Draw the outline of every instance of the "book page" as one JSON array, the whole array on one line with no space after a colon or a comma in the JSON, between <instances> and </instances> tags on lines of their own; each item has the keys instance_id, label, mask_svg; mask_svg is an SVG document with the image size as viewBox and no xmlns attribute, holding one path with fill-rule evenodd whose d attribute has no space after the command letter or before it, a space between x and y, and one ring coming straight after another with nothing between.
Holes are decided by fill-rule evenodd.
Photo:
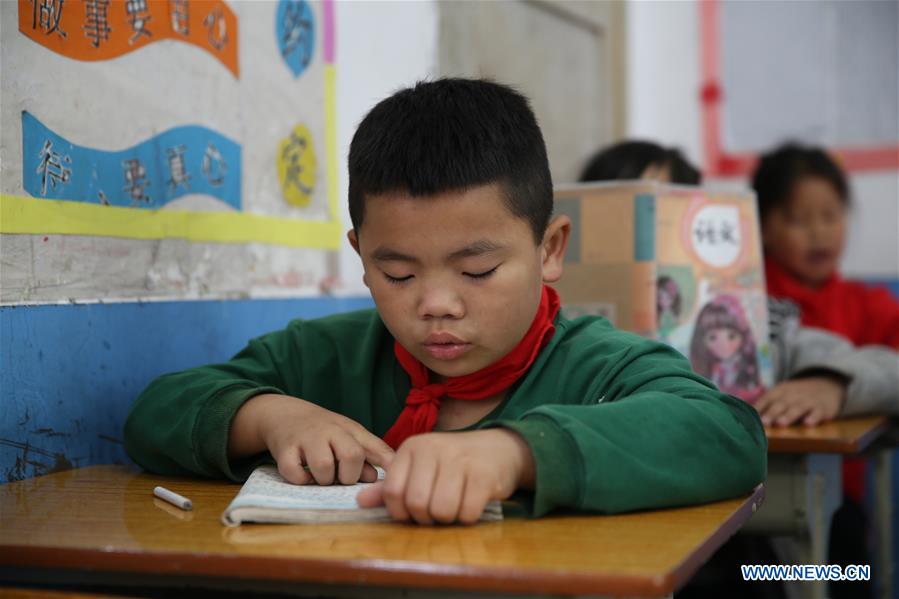
<instances>
[{"instance_id":1,"label":"book page","mask_svg":"<svg viewBox=\"0 0 899 599\"><path fill-rule=\"evenodd\" d=\"M338 484L323 486L317 484L297 485L287 482L279 473L276 466L263 466L256 469L248 479L230 507L248 506L299 509L361 510L356 502L356 496L363 489L375 483L358 483L351 485ZM379 479L383 477L383 471L379 471Z\"/></svg>"},{"instance_id":2,"label":"book page","mask_svg":"<svg viewBox=\"0 0 899 599\"><path fill-rule=\"evenodd\" d=\"M356 498L359 492L374 483L358 483L351 485L339 485L321 486L316 484L296 485L289 483L283 479L274 465L260 466L252 473L235 498L222 515L222 521L227 526L235 526L243 522L297 523L390 521L390 517L385 507L362 508L357 505ZM502 504L498 501L490 501L479 519L484 522L502 520ZM384 470L378 469L379 480L384 478Z\"/></svg>"}]
</instances>

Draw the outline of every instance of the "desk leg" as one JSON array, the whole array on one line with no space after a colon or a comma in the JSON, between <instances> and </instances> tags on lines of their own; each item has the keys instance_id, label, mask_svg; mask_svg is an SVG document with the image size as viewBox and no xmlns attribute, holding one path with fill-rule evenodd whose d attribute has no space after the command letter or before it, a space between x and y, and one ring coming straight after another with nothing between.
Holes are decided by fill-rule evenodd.
<instances>
[{"instance_id":1,"label":"desk leg","mask_svg":"<svg viewBox=\"0 0 899 599\"><path fill-rule=\"evenodd\" d=\"M891 472L893 452L888 450L878 451L875 457L876 518L877 528L877 551L876 556L877 578L879 582L879 596L884 599L893 599L892 580L893 573L892 546L892 537L893 533L892 520L892 497Z\"/></svg>"},{"instance_id":2,"label":"desk leg","mask_svg":"<svg viewBox=\"0 0 899 599\"><path fill-rule=\"evenodd\" d=\"M788 535L795 540L797 552L795 564L826 564L831 518L841 502L842 492L841 457L836 455L822 454L770 454L766 487L766 497L761 509L744 526L744 531L772 535ZM791 597L794 593L800 597L817 599L827 597L827 581L788 583L792 588Z\"/></svg>"},{"instance_id":3,"label":"desk leg","mask_svg":"<svg viewBox=\"0 0 899 599\"><path fill-rule=\"evenodd\" d=\"M842 495L841 457L834 455L813 454L808 457L809 474L807 504L808 535L799 538L799 556L801 563L826 564L831 521L834 513L841 503ZM800 592L803 597L816 598L828 597L827 581L801 582Z\"/></svg>"}]
</instances>

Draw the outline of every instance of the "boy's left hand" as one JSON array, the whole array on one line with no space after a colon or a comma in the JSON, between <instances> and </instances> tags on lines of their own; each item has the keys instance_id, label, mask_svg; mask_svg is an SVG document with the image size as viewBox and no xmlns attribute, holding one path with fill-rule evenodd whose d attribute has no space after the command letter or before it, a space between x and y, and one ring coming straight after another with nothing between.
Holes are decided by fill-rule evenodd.
<instances>
[{"instance_id":1,"label":"boy's left hand","mask_svg":"<svg viewBox=\"0 0 899 599\"><path fill-rule=\"evenodd\" d=\"M507 499L519 488L528 488L534 485L534 461L526 442L516 433L506 429L496 428L476 431L455 433L430 433L413 436L402 443L393 460L385 470L385 479L359 493L356 500L361 507L373 507L385 505L394 520L427 524L460 522L467 525L477 522L489 501Z\"/></svg>"},{"instance_id":2,"label":"boy's left hand","mask_svg":"<svg viewBox=\"0 0 899 599\"><path fill-rule=\"evenodd\" d=\"M846 384L843 380L829 376L811 376L804 378L786 381L778 384L764 394L754 406L758 412L764 425L788 426L801 420L806 426L813 426L835 418L841 410L846 391Z\"/></svg>"}]
</instances>

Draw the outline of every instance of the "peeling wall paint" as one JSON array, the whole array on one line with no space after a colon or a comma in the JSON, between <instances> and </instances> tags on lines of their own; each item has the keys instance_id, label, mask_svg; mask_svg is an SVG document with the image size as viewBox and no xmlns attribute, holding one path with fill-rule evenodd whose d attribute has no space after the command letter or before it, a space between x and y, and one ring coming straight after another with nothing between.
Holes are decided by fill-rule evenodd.
<instances>
[{"instance_id":1,"label":"peeling wall paint","mask_svg":"<svg viewBox=\"0 0 899 599\"><path fill-rule=\"evenodd\" d=\"M319 250L252 244L246 245L193 243L178 239L140 240L62 235L0 235L0 304L31 304L75 300L111 299L122 300L169 298L198 299L220 299L262 297L310 296L320 293L321 284L333 270L334 257Z\"/></svg>"},{"instance_id":2,"label":"peeling wall paint","mask_svg":"<svg viewBox=\"0 0 899 599\"><path fill-rule=\"evenodd\" d=\"M292 318L313 318L337 312L372 307L370 298L320 298L275 300L191 301L13 307L0 307L0 482L24 479L74 467L129 462L122 445L122 427L132 402L150 381L161 374L229 358L255 336L284 327Z\"/></svg>"}]
</instances>

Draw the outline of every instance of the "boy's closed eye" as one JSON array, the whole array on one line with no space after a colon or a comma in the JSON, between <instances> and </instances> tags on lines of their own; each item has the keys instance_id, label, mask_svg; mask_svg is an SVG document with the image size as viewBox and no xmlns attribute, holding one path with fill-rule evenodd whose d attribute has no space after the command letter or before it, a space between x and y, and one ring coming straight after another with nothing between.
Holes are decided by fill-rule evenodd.
<instances>
[{"instance_id":1,"label":"boy's closed eye","mask_svg":"<svg viewBox=\"0 0 899 599\"><path fill-rule=\"evenodd\" d=\"M495 274L500 265L498 265L485 271L475 272L463 272L462 275L468 278L478 280L486 279ZM387 281L392 284L399 284L411 280L415 276L411 274L403 276L395 276L382 271Z\"/></svg>"},{"instance_id":2,"label":"boy's closed eye","mask_svg":"<svg viewBox=\"0 0 899 599\"><path fill-rule=\"evenodd\" d=\"M398 276L393 276L385 272L383 274L388 282L392 284L399 284L407 281L412 279L413 275Z\"/></svg>"},{"instance_id":3,"label":"boy's closed eye","mask_svg":"<svg viewBox=\"0 0 899 599\"><path fill-rule=\"evenodd\" d=\"M473 279L485 279L491 276L496 272L500 265L498 265L486 271L478 272L464 272L463 275Z\"/></svg>"}]
</instances>

